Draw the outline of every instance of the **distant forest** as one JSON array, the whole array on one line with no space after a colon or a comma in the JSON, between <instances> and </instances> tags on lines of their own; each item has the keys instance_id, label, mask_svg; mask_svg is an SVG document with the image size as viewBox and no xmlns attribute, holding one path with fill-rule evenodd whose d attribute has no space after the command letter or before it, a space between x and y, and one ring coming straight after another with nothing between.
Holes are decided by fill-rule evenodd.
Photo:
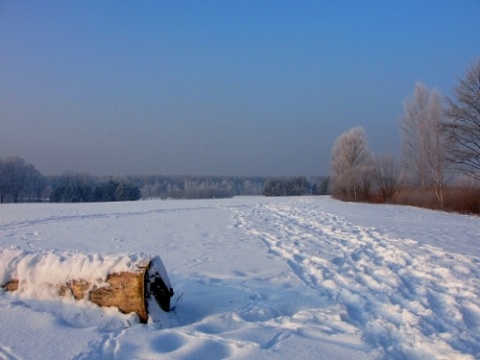
<instances>
[{"instance_id":1,"label":"distant forest","mask_svg":"<svg viewBox=\"0 0 480 360\"><path fill-rule=\"evenodd\" d=\"M52 176L43 176L34 166L17 156L8 156L0 159L0 203L37 202L86 202L129 201L158 198L185 199L227 198L243 195L284 196L303 195L323 195L328 193L328 177L307 177L303 176L291 177L231 176L143 175L115 176L93 176L87 173L83 173L68 171L60 175Z\"/></svg>"}]
</instances>

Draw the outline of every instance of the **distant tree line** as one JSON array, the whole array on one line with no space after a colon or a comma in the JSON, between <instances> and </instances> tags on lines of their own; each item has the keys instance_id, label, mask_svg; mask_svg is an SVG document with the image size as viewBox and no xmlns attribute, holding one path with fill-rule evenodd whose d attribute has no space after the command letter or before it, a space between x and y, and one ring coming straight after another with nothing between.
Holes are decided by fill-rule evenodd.
<instances>
[{"instance_id":1,"label":"distant tree line","mask_svg":"<svg viewBox=\"0 0 480 360\"><path fill-rule=\"evenodd\" d=\"M280 196L292 196L315 195L326 195L328 192L328 178L324 177L312 178L310 177L300 176L298 177L285 177L267 178L264 185L262 194L267 197Z\"/></svg>"},{"instance_id":2,"label":"distant tree line","mask_svg":"<svg viewBox=\"0 0 480 360\"><path fill-rule=\"evenodd\" d=\"M375 155L368 148L368 143L364 130L360 127L352 128L339 136L333 146L331 168L331 192L333 197L348 201L365 201L397 203L446 210L475 213L480 213L480 60L477 60L454 90L452 98L443 98L436 89L430 90L420 82L416 84L412 97L405 102L403 115L400 121L402 144L401 159L397 160L391 155Z\"/></svg>"},{"instance_id":3,"label":"distant tree line","mask_svg":"<svg viewBox=\"0 0 480 360\"><path fill-rule=\"evenodd\" d=\"M227 198L242 195L260 195L273 196L325 194L327 187L325 178L308 178L304 177L290 178L267 178L260 176L193 176L135 175L118 177L106 176L100 177L91 175L87 173L68 171L60 175L50 176L44 176L32 165L25 162L22 158L15 156L8 156L0 160L0 203L27 202L89 202L130 201L153 198L190 199Z\"/></svg>"},{"instance_id":4,"label":"distant tree line","mask_svg":"<svg viewBox=\"0 0 480 360\"><path fill-rule=\"evenodd\" d=\"M134 201L141 199L140 191L137 186L132 185L127 182L111 180L105 181L100 181L87 174L68 172L60 177L55 177L52 183L52 189L49 198L49 202L101 202L124 201Z\"/></svg>"},{"instance_id":5,"label":"distant tree line","mask_svg":"<svg viewBox=\"0 0 480 360\"><path fill-rule=\"evenodd\" d=\"M227 198L244 195L286 196L295 195L319 195L326 194L328 190L328 179L324 177L276 177L248 176L231 176L157 175L134 175L118 177L106 176L100 177L91 175L87 173L68 171L60 175L50 176L43 176L35 167L16 156L9 156L0 160L0 203L17 202L93 202L130 201L155 198L168 199L198 199Z\"/></svg>"},{"instance_id":6,"label":"distant tree line","mask_svg":"<svg viewBox=\"0 0 480 360\"><path fill-rule=\"evenodd\" d=\"M265 178L258 176L214 176L172 175L168 176L160 175L139 175L135 176L128 176L127 179L139 188L143 199L155 198L188 199L227 198L242 195L261 195Z\"/></svg>"}]
</instances>

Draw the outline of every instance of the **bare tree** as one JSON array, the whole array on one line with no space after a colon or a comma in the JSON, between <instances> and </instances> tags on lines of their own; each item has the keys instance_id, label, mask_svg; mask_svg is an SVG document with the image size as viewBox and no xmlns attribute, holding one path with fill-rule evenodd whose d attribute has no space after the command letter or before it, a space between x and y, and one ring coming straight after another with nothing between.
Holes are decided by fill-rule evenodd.
<instances>
[{"instance_id":1,"label":"bare tree","mask_svg":"<svg viewBox=\"0 0 480 360\"><path fill-rule=\"evenodd\" d=\"M449 152L451 161L456 164L461 172L480 181L480 58L470 69L467 73L465 79L461 79L459 84L454 91L454 99L447 99L448 105L445 113L447 117L444 128L450 142Z\"/></svg>"},{"instance_id":2,"label":"bare tree","mask_svg":"<svg viewBox=\"0 0 480 360\"><path fill-rule=\"evenodd\" d=\"M402 177L401 173L400 168L394 157L390 155L375 156L374 168L375 176L376 183L381 194L384 202L391 202L394 197L399 191L401 187L402 183Z\"/></svg>"},{"instance_id":3,"label":"bare tree","mask_svg":"<svg viewBox=\"0 0 480 360\"><path fill-rule=\"evenodd\" d=\"M402 151L402 155L403 165L406 171L407 177L412 185L420 188L424 195L428 189L433 189L440 205L443 205L443 184L445 180L448 163L446 155L447 143L446 139L442 130L442 106L439 93L434 89L430 91L422 83L417 83L414 92L412 99L407 100L404 106L404 115L401 120L400 124L403 136Z\"/></svg>"},{"instance_id":4,"label":"bare tree","mask_svg":"<svg viewBox=\"0 0 480 360\"><path fill-rule=\"evenodd\" d=\"M429 175L433 184L433 188L440 205L443 207L444 203L443 191L444 183L446 179L449 163L447 156L447 146L448 142L444 132L442 131L443 113L440 94L436 90L432 90L429 95L428 112L431 131L429 141L426 147L427 162L429 166Z\"/></svg>"},{"instance_id":5,"label":"bare tree","mask_svg":"<svg viewBox=\"0 0 480 360\"><path fill-rule=\"evenodd\" d=\"M402 148L402 162L404 167L409 175L409 181L414 185L419 186L424 190L426 187L426 173L425 158L423 149L424 139L427 135L426 122L426 111L428 100L428 93L426 88L422 83L417 83L414 91L413 100L408 100L404 105L404 115L401 120L400 125L403 137Z\"/></svg>"},{"instance_id":6,"label":"bare tree","mask_svg":"<svg viewBox=\"0 0 480 360\"><path fill-rule=\"evenodd\" d=\"M336 140L333 146L331 168L332 173L331 188L332 196L345 200L355 200L353 201L367 200L369 196L373 178L372 167L372 157L368 148L368 144L363 127L355 127L340 135Z\"/></svg>"}]
</instances>

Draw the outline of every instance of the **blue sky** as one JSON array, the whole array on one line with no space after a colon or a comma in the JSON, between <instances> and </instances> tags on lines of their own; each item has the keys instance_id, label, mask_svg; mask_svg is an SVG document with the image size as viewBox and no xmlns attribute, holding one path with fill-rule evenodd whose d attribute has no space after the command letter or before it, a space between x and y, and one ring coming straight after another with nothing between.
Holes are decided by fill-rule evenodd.
<instances>
[{"instance_id":1,"label":"blue sky","mask_svg":"<svg viewBox=\"0 0 480 360\"><path fill-rule=\"evenodd\" d=\"M0 1L0 157L16 153L45 174L58 174L67 170L84 171L97 174L327 175L333 142L343 132L354 126L364 126L372 151L398 154L400 145L399 119L403 111L403 101L413 93L415 82L420 81L448 96L472 62L480 57L480 0L396 1L103 1Z\"/></svg>"}]
</instances>

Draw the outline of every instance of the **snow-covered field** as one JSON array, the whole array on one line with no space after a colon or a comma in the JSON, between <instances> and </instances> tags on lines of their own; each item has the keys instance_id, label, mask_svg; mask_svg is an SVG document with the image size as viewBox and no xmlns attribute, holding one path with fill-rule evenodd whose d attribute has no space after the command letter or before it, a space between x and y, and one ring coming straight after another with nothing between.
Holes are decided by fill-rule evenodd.
<instances>
[{"instance_id":1,"label":"snow-covered field","mask_svg":"<svg viewBox=\"0 0 480 360\"><path fill-rule=\"evenodd\" d=\"M0 206L0 280L7 271L5 254L24 250L54 255L69 252L105 257L121 254L158 255L162 258L175 292L172 302L175 311L161 314L159 323L140 324L135 315L122 315L113 308L100 308L84 301L76 302L70 298L37 297L27 293L0 291L0 359L218 359L222 358L259 359L480 359L480 218L406 207L342 203L326 197L265 198L261 197L241 197L226 200L162 201L92 204L13 204Z\"/></svg>"}]
</instances>

